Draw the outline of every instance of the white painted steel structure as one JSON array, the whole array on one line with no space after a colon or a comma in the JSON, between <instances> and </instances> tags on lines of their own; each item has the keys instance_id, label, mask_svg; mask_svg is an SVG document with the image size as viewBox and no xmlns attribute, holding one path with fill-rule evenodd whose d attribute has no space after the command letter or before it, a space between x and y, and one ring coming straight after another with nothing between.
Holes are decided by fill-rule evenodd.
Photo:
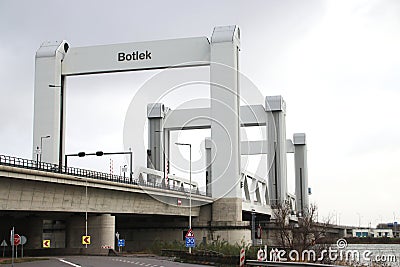
<instances>
[{"instance_id":1,"label":"white painted steel structure","mask_svg":"<svg viewBox=\"0 0 400 267\"><path fill-rule=\"evenodd\" d=\"M214 176L219 178L214 181L213 197L241 199L241 193L238 184L240 177L240 147L238 57L240 41L240 29L236 26L215 27L210 42L206 37L178 39L157 41L98 46L70 48L66 41L44 43L36 53L34 127L33 148L39 143L40 136L49 134L54 137L47 145L42 161L63 164L65 142L65 97L66 89L65 76L75 75L180 67L188 67L210 65L211 95L211 114L218 123L212 122L211 133L213 139L217 145L216 150L212 150L215 160L212 166ZM235 210L235 217L241 216L241 210ZM229 153L232 157L226 157L225 153ZM154 129L158 128L155 122Z\"/></svg>"},{"instance_id":2,"label":"white painted steel structure","mask_svg":"<svg viewBox=\"0 0 400 267\"><path fill-rule=\"evenodd\" d=\"M160 103L149 104L147 114L149 121L149 137L148 166L162 172L164 180L169 148L169 135L171 130L211 128L211 143L206 152L209 159L213 158L213 163L207 168L207 191L212 193L213 199L243 199L239 181L250 179L246 186L254 189L255 195L248 198L253 204L257 202L265 207L285 200L287 196L286 167L286 152L294 152L297 164L302 171L298 180L302 182L300 193L307 187L306 150L305 143L286 141L285 104L281 96L267 97L264 105L240 106L239 67L240 29L236 26L215 27L211 39L202 37L83 47L70 47L66 41L43 43L36 54L33 150L39 145L41 136L52 136L44 146L42 161L63 165L65 149L65 122L66 76L156 69L210 66L210 108L201 108L186 110L170 110ZM248 174L241 170L241 155L262 154L268 153L269 180ZM240 136L240 127L267 126L267 140L242 143ZM147 169L141 171L147 174L148 182L159 177L161 173L153 173ZM235 207L233 218L225 218L234 221L241 216L242 208ZM308 204L308 199L302 197L300 201L303 205Z\"/></svg>"}]
</instances>

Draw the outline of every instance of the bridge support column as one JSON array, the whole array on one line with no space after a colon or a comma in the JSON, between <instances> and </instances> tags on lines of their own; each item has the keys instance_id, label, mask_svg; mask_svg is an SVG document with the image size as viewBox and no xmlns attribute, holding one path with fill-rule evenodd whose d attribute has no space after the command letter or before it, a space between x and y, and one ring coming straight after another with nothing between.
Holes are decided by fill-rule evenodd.
<instances>
[{"instance_id":1,"label":"bridge support column","mask_svg":"<svg viewBox=\"0 0 400 267\"><path fill-rule=\"evenodd\" d=\"M52 43L48 42L43 44L36 53L35 68L34 115L33 144L33 160L36 160L37 149L41 144L41 137L50 136L45 142L42 142L43 148L41 161L57 164L62 163L64 150L65 102L64 80L61 74L61 65L65 55L68 50L68 45L65 41Z\"/></svg>"},{"instance_id":2,"label":"bridge support column","mask_svg":"<svg viewBox=\"0 0 400 267\"><path fill-rule=\"evenodd\" d=\"M101 246L111 246L114 250L115 246L115 216L108 214L103 214L99 215L92 215L88 216L88 235L91 236L91 244L87 246L90 251L95 250L101 250ZM74 216L70 217L67 221L67 231L66 235L67 243L67 248L82 248L86 246L82 244L82 238L85 234L85 218L84 214L80 216Z\"/></svg>"},{"instance_id":3,"label":"bridge support column","mask_svg":"<svg viewBox=\"0 0 400 267\"><path fill-rule=\"evenodd\" d=\"M42 238L43 228L43 219L39 217L33 216L29 216L26 221L29 221L29 227L26 227L25 233L24 234L28 239L29 241L24 248L30 249L31 248L35 249L42 248L42 242L43 236Z\"/></svg>"},{"instance_id":4,"label":"bridge support column","mask_svg":"<svg viewBox=\"0 0 400 267\"><path fill-rule=\"evenodd\" d=\"M267 123L268 156L267 165L268 163L268 187L270 192L271 206L281 204L287 199L287 168L286 145L286 104L282 97L283 96L267 96L266 99Z\"/></svg>"},{"instance_id":5,"label":"bridge support column","mask_svg":"<svg viewBox=\"0 0 400 267\"><path fill-rule=\"evenodd\" d=\"M295 184L296 204L296 210L303 213L308 210L309 205L308 188L308 175L307 160L307 156L306 135L303 133L296 133L293 135L293 139L295 150L294 154L295 162Z\"/></svg>"},{"instance_id":6,"label":"bridge support column","mask_svg":"<svg viewBox=\"0 0 400 267\"><path fill-rule=\"evenodd\" d=\"M164 131L164 117L167 111L163 103L153 103L147 105L148 127L148 145L149 147L147 153L148 160L147 163L147 167L157 170L162 171L166 168L166 158L169 158L169 131ZM151 175L148 176L151 177Z\"/></svg>"},{"instance_id":7,"label":"bridge support column","mask_svg":"<svg viewBox=\"0 0 400 267\"><path fill-rule=\"evenodd\" d=\"M211 138L215 145L211 149L211 154L213 161L211 168L212 195L216 200L213 205L213 221L237 222L242 220L242 202L240 186L240 175L241 171L240 158L240 108L238 63L240 42L240 32L237 26L215 27L211 40L210 80L211 82Z\"/></svg>"}]
</instances>

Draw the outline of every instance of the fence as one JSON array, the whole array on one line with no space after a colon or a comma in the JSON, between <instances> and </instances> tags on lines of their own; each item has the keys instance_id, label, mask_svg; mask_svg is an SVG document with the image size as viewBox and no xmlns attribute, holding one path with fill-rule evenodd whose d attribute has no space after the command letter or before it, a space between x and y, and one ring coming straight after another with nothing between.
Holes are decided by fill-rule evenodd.
<instances>
[{"instance_id":1,"label":"fence","mask_svg":"<svg viewBox=\"0 0 400 267\"><path fill-rule=\"evenodd\" d=\"M98 180L115 182L119 183L136 185L144 187L164 189L167 190L189 193L189 189L184 188L163 183L151 182L144 181L143 179L130 179L130 177L123 177L123 176L83 169L78 168L61 166L54 164L32 160L15 157L10 156L0 155L0 165L7 166L36 170L55 173L59 173L81 177L89 178ZM198 190L192 190L192 194L197 195L206 196L205 192Z\"/></svg>"}]
</instances>

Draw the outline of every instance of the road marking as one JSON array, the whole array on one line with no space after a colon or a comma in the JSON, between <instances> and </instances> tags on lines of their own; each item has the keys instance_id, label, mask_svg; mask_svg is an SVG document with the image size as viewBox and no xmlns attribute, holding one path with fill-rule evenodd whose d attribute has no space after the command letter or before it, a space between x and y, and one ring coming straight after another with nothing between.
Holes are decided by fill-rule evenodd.
<instances>
[{"instance_id":1,"label":"road marking","mask_svg":"<svg viewBox=\"0 0 400 267\"><path fill-rule=\"evenodd\" d=\"M76 267L81 267L81 265L78 265L67 261L62 259L57 259L60 261L69 265Z\"/></svg>"},{"instance_id":2,"label":"road marking","mask_svg":"<svg viewBox=\"0 0 400 267\"><path fill-rule=\"evenodd\" d=\"M133 264L146 267L164 267L163 265L159 265L155 264L147 263L139 261L133 261L122 259L117 259L113 258L115 259L110 259L110 260ZM80 265L79 267L81 267Z\"/></svg>"}]
</instances>

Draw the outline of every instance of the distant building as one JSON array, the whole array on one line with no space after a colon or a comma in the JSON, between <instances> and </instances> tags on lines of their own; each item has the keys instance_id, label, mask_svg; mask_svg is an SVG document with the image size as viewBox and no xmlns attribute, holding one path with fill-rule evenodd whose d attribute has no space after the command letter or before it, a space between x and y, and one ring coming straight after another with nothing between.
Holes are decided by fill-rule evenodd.
<instances>
[{"instance_id":1,"label":"distant building","mask_svg":"<svg viewBox=\"0 0 400 267\"><path fill-rule=\"evenodd\" d=\"M393 230L391 229L374 229L373 232L373 237L380 238L380 237L384 237L393 238L394 237L393 232Z\"/></svg>"},{"instance_id":2,"label":"distant building","mask_svg":"<svg viewBox=\"0 0 400 267\"><path fill-rule=\"evenodd\" d=\"M373 235L373 233L372 229L366 228L364 229L352 229L352 236L355 237L372 237Z\"/></svg>"},{"instance_id":3,"label":"distant building","mask_svg":"<svg viewBox=\"0 0 400 267\"><path fill-rule=\"evenodd\" d=\"M391 229L393 234L393 237L400 238L400 224L399 226L397 222L393 222L395 223L382 223L378 224L376 228L379 229Z\"/></svg>"}]
</instances>

